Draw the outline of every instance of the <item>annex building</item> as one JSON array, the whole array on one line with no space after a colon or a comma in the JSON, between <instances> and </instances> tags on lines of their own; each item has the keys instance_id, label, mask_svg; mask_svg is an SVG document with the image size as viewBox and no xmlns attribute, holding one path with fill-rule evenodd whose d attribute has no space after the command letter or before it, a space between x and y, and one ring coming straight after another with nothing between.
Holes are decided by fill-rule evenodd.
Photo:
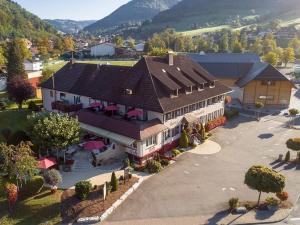
<instances>
[{"instance_id":1,"label":"annex building","mask_svg":"<svg viewBox=\"0 0 300 225\"><path fill-rule=\"evenodd\" d=\"M189 54L189 57L196 61L211 74L215 76L218 80L232 89L233 91L230 95L244 105L252 105L259 101L267 105L282 108L288 108L290 103L291 93L292 89L294 86L292 82L286 78L283 74L270 64L261 61L260 57L256 54L222 53L211 53L207 54Z\"/></svg>"}]
</instances>

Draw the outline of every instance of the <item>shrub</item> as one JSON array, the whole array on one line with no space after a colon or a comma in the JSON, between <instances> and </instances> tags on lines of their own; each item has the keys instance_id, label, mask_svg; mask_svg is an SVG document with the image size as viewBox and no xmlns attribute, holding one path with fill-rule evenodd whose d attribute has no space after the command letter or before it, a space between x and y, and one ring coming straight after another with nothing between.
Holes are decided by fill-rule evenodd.
<instances>
[{"instance_id":1,"label":"shrub","mask_svg":"<svg viewBox=\"0 0 300 225\"><path fill-rule=\"evenodd\" d=\"M130 161L128 157L124 159L123 162L123 168L131 167L130 166Z\"/></svg>"},{"instance_id":2,"label":"shrub","mask_svg":"<svg viewBox=\"0 0 300 225\"><path fill-rule=\"evenodd\" d=\"M111 183L110 181L112 189L110 190L113 192L118 190L118 183L119 185L118 180L116 176L114 171L111 176Z\"/></svg>"},{"instance_id":3,"label":"shrub","mask_svg":"<svg viewBox=\"0 0 300 225\"><path fill-rule=\"evenodd\" d=\"M170 164L169 160L165 159L162 159L160 162L163 167L165 167L169 165Z\"/></svg>"},{"instance_id":4,"label":"shrub","mask_svg":"<svg viewBox=\"0 0 300 225\"><path fill-rule=\"evenodd\" d=\"M180 153L182 152L177 149L173 149L172 152L172 156L175 157L180 154L182 154Z\"/></svg>"},{"instance_id":5,"label":"shrub","mask_svg":"<svg viewBox=\"0 0 300 225\"><path fill-rule=\"evenodd\" d=\"M290 151L288 151L285 156L285 162L289 162L290 160L290 156L291 158L290 153Z\"/></svg>"},{"instance_id":6,"label":"shrub","mask_svg":"<svg viewBox=\"0 0 300 225\"><path fill-rule=\"evenodd\" d=\"M237 198L231 198L228 202L230 210L231 209L236 209L239 205L239 199Z\"/></svg>"},{"instance_id":7,"label":"shrub","mask_svg":"<svg viewBox=\"0 0 300 225\"><path fill-rule=\"evenodd\" d=\"M224 113L224 116L228 119L230 119L234 117L235 116L239 115L239 110L235 108L231 108L233 109L226 109Z\"/></svg>"},{"instance_id":8,"label":"shrub","mask_svg":"<svg viewBox=\"0 0 300 225\"><path fill-rule=\"evenodd\" d=\"M90 181L79 181L81 182L76 183L75 188L75 192L77 197L81 200L83 200L87 199L92 189L92 185Z\"/></svg>"},{"instance_id":9,"label":"shrub","mask_svg":"<svg viewBox=\"0 0 300 225\"><path fill-rule=\"evenodd\" d=\"M267 197L265 201L266 201L267 204L271 206L275 206L279 205L279 202L276 198L272 197Z\"/></svg>"},{"instance_id":10,"label":"shrub","mask_svg":"<svg viewBox=\"0 0 300 225\"><path fill-rule=\"evenodd\" d=\"M0 110L5 110L7 107L7 103L3 101L0 101Z\"/></svg>"},{"instance_id":11,"label":"shrub","mask_svg":"<svg viewBox=\"0 0 300 225\"><path fill-rule=\"evenodd\" d=\"M161 171L162 170L162 166L160 162L153 160L148 160L146 163L146 169L147 169L149 173L157 173Z\"/></svg>"},{"instance_id":12,"label":"shrub","mask_svg":"<svg viewBox=\"0 0 300 225\"><path fill-rule=\"evenodd\" d=\"M277 198L281 200L282 201L286 201L288 198L289 197L288 192L282 191L284 192L276 193Z\"/></svg>"},{"instance_id":13,"label":"shrub","mask_svg":"<svg viewBox=\"0 0 300 225\"><path fill-rule=\"evenodd\" d=\"M58 184L62 182L62 177L59 171L54 169L50 169L52 170L47 171L44 176L45 180L46 183L51 185L53 186L57 186Z\"/></svg>"},{"instance_id":14,"label":"shrub","mask_svg":"<svg viewBox=\"0 0 300 225\"><path fill-rule=\"evenodd\" d=\"M224 125L226 122L226 118L227 117L224 116L220 117L212 121L210 121L206 124L205 128L206 132L208 132L216 128L217 127Z\"/></svg>"},{"instance_id":15,"label":"shrub","mask_svg":"<svg viewBox=\"0 0 300 225\"><path fill-rule=\"evenodd\" d=\"M187 148L189 145L189 140L186 130L183 130L181 134L181 136L179 140L179 146L182 148Z\"/></svg>"},{"instance_id":16,"label":"shrub","mask_svg":"<svg viewBox=\"0 0 300 225\"><path fill-rule=\"evenodd\" d=\"M34 101L30 101L29 103L28 101L28 108L30 111L37 112L41 109L39 107Z\"/></svg>"},{"instance_id":17,"label":"shrub","mask_svg":"<svg viewBox=\"0 0 300 225\"><path fill-rule=\"evenodd\" d=\"M9 138L10 139L12 134L12 130L9 128L5 128L1 130L1 134L4 138L6 142L9 142Z\"/></svg>"},{"instance_id":18,"label":"shrub","mask_svg":"<svg viewBox=\"0 0 300 225\"><path fill-rule=\"evenodd\" d=\"M300 138L292 138L294 139L289 139L286 143L287 148L288 148L295 151L299 151L300 149Z\"/></svg>"},{"instance_id":19,"label":"shrub","mask_svg":"<svg viewBox=\"0 0 300 225\"><path fill-rule=\"evenodd\" d=\"M21 143L23 140L23 142L30 141L30 139L26 132L22 130L17 130L19 131L14 132L10 137L8 141L9 144L17 145Z\"/></svg>"},{"instance_id":20,"label":"shrub","mask_svg":"<svg viewBox=\"0 0 300 225\"><path fill-rule=\"evenodd\" d=\"M41 191L44 185L44 178L41 176L34 176L25 184L24 185L22 189L22 194L27 197L36 195L37 194Z\"/></svg>"},{"instance_id":21,"label":"shrub","mask_svg":"<svg viewBox=\"0 0 300 225\"><path fill-rule=\"evenodd\" d=\"M111 192L112 187L110 183L111 182L106 182L106 192L109 193Z\"/></svg>"}]
</instances>

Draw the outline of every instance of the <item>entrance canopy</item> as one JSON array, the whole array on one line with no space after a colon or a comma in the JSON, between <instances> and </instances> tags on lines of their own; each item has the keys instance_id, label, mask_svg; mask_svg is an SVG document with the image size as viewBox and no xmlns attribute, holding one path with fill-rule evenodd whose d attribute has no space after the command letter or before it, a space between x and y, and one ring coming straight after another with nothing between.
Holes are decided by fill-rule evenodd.
<instances>
[{"instance_id":1,"label":"entrance canopy","mask_svg":"<svg viewBox=\"0 0 300 225\"><path fill-rule=\"evenodd\" d=\"M132 145L134 143L135 139L134 139L121 135L99 128L87 124L81 123L80 122L80 127L84 130L93 134L99 136L106 138L112 139L113 140L120 144L122 144L128 146Z\"/></svg>"}]
</instances>

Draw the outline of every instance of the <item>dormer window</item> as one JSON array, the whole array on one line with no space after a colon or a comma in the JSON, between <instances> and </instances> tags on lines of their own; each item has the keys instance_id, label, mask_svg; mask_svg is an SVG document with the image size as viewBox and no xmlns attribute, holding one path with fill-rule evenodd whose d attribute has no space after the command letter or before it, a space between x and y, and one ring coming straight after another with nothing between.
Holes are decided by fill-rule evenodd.
<instances>
[{"instance_id":1,"label":"dormer window","mask_svg":"<svg viewBox=\"0 0 300 225\"><path fill-rule=\"evenodd\" d=\"M210 88L214 88L215 86L215 82L211 82L209 85Z\"/></svg>"},{"instance_id":2,"label":"dormer window","mask_svg":"<svg viewBox=\"0 0 300 225\"><path fill-rule=\"evenodd\" d=\"M178 89L174 90L173 90L171 94L171 98L178 97L179 91Z\"/></svg>"},{"instance_id":3,"label":"dormer window","mask_svg":"<svg viewBox=\"0 0 300 225\"><path fill-rule=\"evenodd\" d=\"M190 86L190 87L186 89L186 94L192 94L192 86Z\"/></svg>"},{"instance_id":4,"label":"dormer window","mask_svg":"<svg viewBox=\"0 0 300 225\"><path fill-rule=\"evenodd\" d=\"M125 89L125 94L128 95L132 95L133 94L132 89Z\"/></svg>"},{"instance_id":5,"label":"dormer window","mask_svg":"<svg viewBox=\"0 0 300 225\"><path fill-rule=\"evenodd\" d=\"M166 70L164 69L161 70L163 71L161 72L166 73Z\"/></svg>"},{"instance_id":6,"label":"dormer window","mask_svg":"<svg viewBox=\"0 0 300 225\"><path fill-rule=\"evenodd\" d=\"M177 69L180 73L181 69L178 67L177 68Z\"/></svg>"},{"instance_id":7,"label":"dormer window","mask_svg":"<svg viewBox=\"0 0 300 225\"><path fill-rule=\"evenodd\" d=\"M199 84L198 87L198 91L203 91L204 89L204 84Z\"/></svg>"}]
</instances>

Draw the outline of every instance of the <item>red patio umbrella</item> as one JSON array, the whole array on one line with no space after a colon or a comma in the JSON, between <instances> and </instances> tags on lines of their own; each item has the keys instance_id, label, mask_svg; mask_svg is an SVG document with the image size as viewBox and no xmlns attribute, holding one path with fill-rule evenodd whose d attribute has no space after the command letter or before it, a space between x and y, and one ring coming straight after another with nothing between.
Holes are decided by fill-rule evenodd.
<instances>
[{"instance_id":1,"label":"red patio umbrella","mask_svg":"<svg viewBox=\"0 0 300 225\"><path fill-rule=\"evenodd\" d=\"M103 105L99 102L94 102L90 104L90 107L95 108L100 107Z\"/></svg>"},{"instance_id":2,"label":"red patio umbrella","mask_svg":"<svg viewBox=\"0 0 300 225\"><path fill-rule=\"evenodd\" d=\"M135 116L139 116L143 114L143 112L139 110L132 110L130 111L126 114L130 117Z\"/></svg>"},{"instance_id":3,"label":"red patio umbrella","mask_svg":"<svg viewBox=\"0 0 300 225\"><path fill-rule=\"evenodd\" d=\"M116 111L120 108L118 106L114 105L110 105L104 108L106 109L104 110L109 111Z\"/></svg>"},{"instance_id":4,"label":"red patio umbrella","mask_svg":"<svg viewBox=\"0 0 300 225\"><path fill-rule=\"evenodd\" d=\"M86 142L84 145L84 149L87 150L101 149L102 148L105 146L103 142L101 141L88 141L90 142Z\"/></svg>"},{"instance_id":5,"label":"red patio umbrella","mask_svg":"<svg viewBox=\"0 0 300 225\"><path fill-rule=\"evenodd\" d=\"M38 160L38 168L41 169L47 169L57 164L56 160L52 158L42 158Z\"/></svg>"}]
</instances>

